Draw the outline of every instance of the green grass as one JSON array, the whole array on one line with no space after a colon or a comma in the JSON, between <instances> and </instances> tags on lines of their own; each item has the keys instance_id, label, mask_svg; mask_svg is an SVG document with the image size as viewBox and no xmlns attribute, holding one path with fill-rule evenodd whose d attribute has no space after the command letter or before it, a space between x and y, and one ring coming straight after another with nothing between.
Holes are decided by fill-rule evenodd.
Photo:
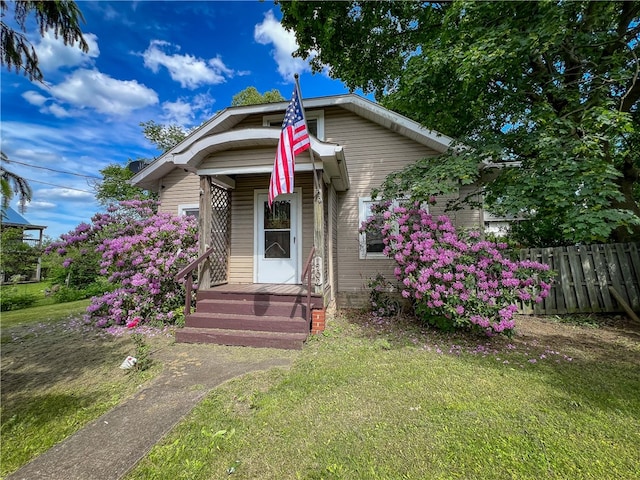
<instances>
[{"instance_id":1,"label":"green grass","mask_svg":"<svg viewBox=\"0 0 640 480\"><path fill-rule=\"evenodd\" d=\"M2 335L5 336L4 329L15 326L46 321L58 321L70 317L78 317L82 315L91 301L88 299L73 302L54 304L34 307L23 309L4 312L0 312L0 327L3 331Z\"/></svg>"},{"instance_id":2,"label":"green grass","mask_svg":"<svg viewBox=\"0 0 640 480\"><path fill-rule=\"evenodd\" d=\"M51 282L47 281L41 281L43 282L31 283L7 284L0 285L0 295L1 297L5 291L12 291L21 294L32 295L37 297L36 303L31 307L34 307L54 304L56 301L53 295L45 295L45 290L51 288Z\"/></svg>"},{"instance_id":3,"label":"green grass","mask_svg":"<svg viewBox=\"0 0 640 480\"><path fill-rule=\"evenodd\" d=\"M257 479L620 479L638 478L640 467L640 381L638 336L597 339L600 350L590 350L587 336L601 331L571 325L572 331L550 331L535 338L525 335L514 338L490 340L437 334L406 324L370 323L359 317L333 320L327 333L309 343L290 371L275 370L247 375L218 387L190 415L129 474L128 479L216 479L220 478ZM571 342L557 336L567 332ZM554 329L570 328L555 324Z\"/></svg>"},{"instance_id":4,"label":"green grass","mask_svg":"<svg viewBox=\"0 0 640 480\"><path fill-rule=\"evenodd\" d=\"M119 365L126 356L134 353L134 344L128 336L116 337L84 325L78 319L90 301L83 301L40 307L2 313L1 415L0 478L4 477L112 408L136 391L142 383L159 372L160 364L144 372L120 370Z\"/></svg>"}]
</instances>

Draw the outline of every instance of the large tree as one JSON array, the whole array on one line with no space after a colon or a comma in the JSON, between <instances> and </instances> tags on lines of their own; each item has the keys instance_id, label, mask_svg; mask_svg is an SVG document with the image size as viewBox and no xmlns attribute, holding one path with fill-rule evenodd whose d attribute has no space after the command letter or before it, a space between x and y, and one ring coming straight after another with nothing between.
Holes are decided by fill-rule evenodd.
<instances>
[{"instance_id":1,"label":"large tree","mask_svg":"<svg viewBox=\"0 0 640 480\"><path fill-rule=\"evenodd\" d=\"M41 36L47 31L52 31L56 38L61 37L65 45L69 44L73 45L77 43L79 48L86 53L89 49L88 45L83 36L79 24L85 20L75 2L66 0L48 1L17 0L13 1L0 0L0 11L2 19L0 23L0 62L10 70L14 69L18 72L22 71L30 80L43 81L43 74L39 67L38 57L33 46L26 36L28 19L33 15ZM11 7L13 11L13 19L18 31L3 20Z\"/></svg>"},{"instance_id":2,"label":"large tree","mask_svg":"<svg viewBox=\"0 0 640 480\"><path fill-rule=\"evenodd\" d=\"M296 55L310 58L315 71L325 70L351 87L374 93L382 104L460 141L460 146L436 160L425 160L387 179L382 193L387 196L406 194L419 198L455 188L459 184L481 183L488 207L498 213L524 217L540 243L552 242L565 243L640 239L639 175L640 113L640 69L639 62L640 2L566 2L562 1L498 2L457 1L437 3L403 2L281 2L284 27L294 29L300 47Z\"/></svg>"},{"instance_id":3,"label":"large tree","mask_svg":"<svg viewBox=\"0 0 640 480\"><path fill-rule=\"evenodd\" d=\"M234 95L232 99L231 106L253 105L258 104L272 103L284 101L286 100L277 89L273 89L262 94L261 95L255 87L251 86Z\"/></svg>"},{"instance_id":4,"label":"large tree","mask_svg":"<svg viewBox=\"0 0 640 480\"><path fill-rule=\"evenodd\" d=\"M106 206L128 200L156 200L158 195L130 184L129 180L134 176L134 171L129 168L130 162L127 166L123 166L116 164L111 164L100 170L100 173L103 177L101 181L97 181L92 185L96 193L96 198L101 205ZM146 160L138 160L143 163Z\"/></svg>"}]
</instances>

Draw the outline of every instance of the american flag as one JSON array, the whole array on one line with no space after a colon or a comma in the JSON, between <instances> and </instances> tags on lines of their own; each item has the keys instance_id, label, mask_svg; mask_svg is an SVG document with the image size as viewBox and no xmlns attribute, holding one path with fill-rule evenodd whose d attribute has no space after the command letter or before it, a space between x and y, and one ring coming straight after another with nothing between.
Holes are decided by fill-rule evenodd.
<instances>
[{"instance_id":1,"label":"american flag","mask_svg":"<svg viewBox=\"0 0 640 480\"><path fill-rule=\"evenodd\" d=\"M286 110L279 140L276 155L270 181L268 201L270 207L276 196L282 194L293 193L294 187L294 177L295 155L307 150L310 146L310 139L305 121L298 88L296 83L290 103Z\"/></svg>"}]
</instances>

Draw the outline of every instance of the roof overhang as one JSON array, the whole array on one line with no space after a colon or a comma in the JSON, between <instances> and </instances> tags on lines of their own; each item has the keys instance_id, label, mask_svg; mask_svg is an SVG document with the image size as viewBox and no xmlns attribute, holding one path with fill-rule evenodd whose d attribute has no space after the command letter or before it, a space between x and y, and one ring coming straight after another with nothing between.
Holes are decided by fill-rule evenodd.
<instances>
[{"instance_id":1,"label":"roof overhang","mask_svg":"<svg viewBox=\"0 0 640 480\"><path fill-rule=\"evenodd\" d=\"M239 129L235 128L250 115L272 115L282 113L286 110L289 102L279 102L266 104L231 107L224 109L210 120L202 125L181 142L139 172L131 179L131 183L145 189L156 190L160 179L175 168L180 167L197 174L197 166L206 156L232 148L245 148L276 145L280 129L268 128ZM453 139L447 136L426 128L410 119L387 109L376 103L354 94L303 99L302 103L306 111L335 107L343 108L416 142L430 148L439 153L447 151L453 145ZM338 147L333 144L328 144L312 138L312 148L321 160L324 171L333 169L325 146ZM343 153L341 158L342 166L338 163L339 153L333 152L336 178L341 179L344 187L348 188L348 179Z\"/></svg>"},{"instance_id":2,"label":"roof overhang","mask_svg":"<svg viewBox=\"0 0 640 480\"><path fill-rule=\"evenodd\" d=\"M139 172L131 179L131 183L145 189L155 190L160 179L177 167L201 175L208 175L220 178L220 183L228 187L232 186L229 175L268 173L273 169L272 165L253 166L249 167L239 166L218 168L214 167L204 169L198 168L205 159L217 153L233 149L273 147L274 155L280 136L280 130L268 127L250 128L227 131L203 137L179 149L179 145ZM344 154L343 147L332 143L323 142L311 136L311 147L315 164L296 162L296 172L312 171L313 167L322 170L326 181L332 182L337 191L346 191L349 187L349 179Z\"/></svg>"}]
</instances>

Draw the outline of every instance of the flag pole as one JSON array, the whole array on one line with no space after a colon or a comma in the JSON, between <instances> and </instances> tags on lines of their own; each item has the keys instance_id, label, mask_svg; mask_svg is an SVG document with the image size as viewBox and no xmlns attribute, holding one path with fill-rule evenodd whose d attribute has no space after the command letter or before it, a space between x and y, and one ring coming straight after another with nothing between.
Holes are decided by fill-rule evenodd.
<instances>
[{"instance_id":1,"label":"flag pole","mask_svg":"<svg viewBox=\"0 0 640 480\"><path fill-rule=\"evenodd\" d=\"M315 166L315 158L311 144L308 149L312 166L312 171L314 182L313 206L314 214L314 242L315 252L311 271L316 293L321 293L324 283L324 269L323 265L324 255L324 220L323 203L320 180L318 177ZM302 97L299 84L299 76L296 72L294 75L298 98L300 102L302 113L307 131L308 129L305 110L302 103Z\"/></svg>"},{"instance_id":2,"label":"flag pole","mask_svg":"<svg viewBox=\"0 0 640 480\"><path fill-rule=\"evenodd\" d=\"M319 181L317 178L317 174L315 166L315 159L314 155L313 150L310 145L308 150L309 152L312 167L312 171L314 180L314 199L321 201L320 194ZM297 93L300 102L302 113L307 131L308 129L308 125L307 123L305 110L302 103L302 97L299 82L299 74L295 72L294 76Z\"/></svg>"}]
</instances>

